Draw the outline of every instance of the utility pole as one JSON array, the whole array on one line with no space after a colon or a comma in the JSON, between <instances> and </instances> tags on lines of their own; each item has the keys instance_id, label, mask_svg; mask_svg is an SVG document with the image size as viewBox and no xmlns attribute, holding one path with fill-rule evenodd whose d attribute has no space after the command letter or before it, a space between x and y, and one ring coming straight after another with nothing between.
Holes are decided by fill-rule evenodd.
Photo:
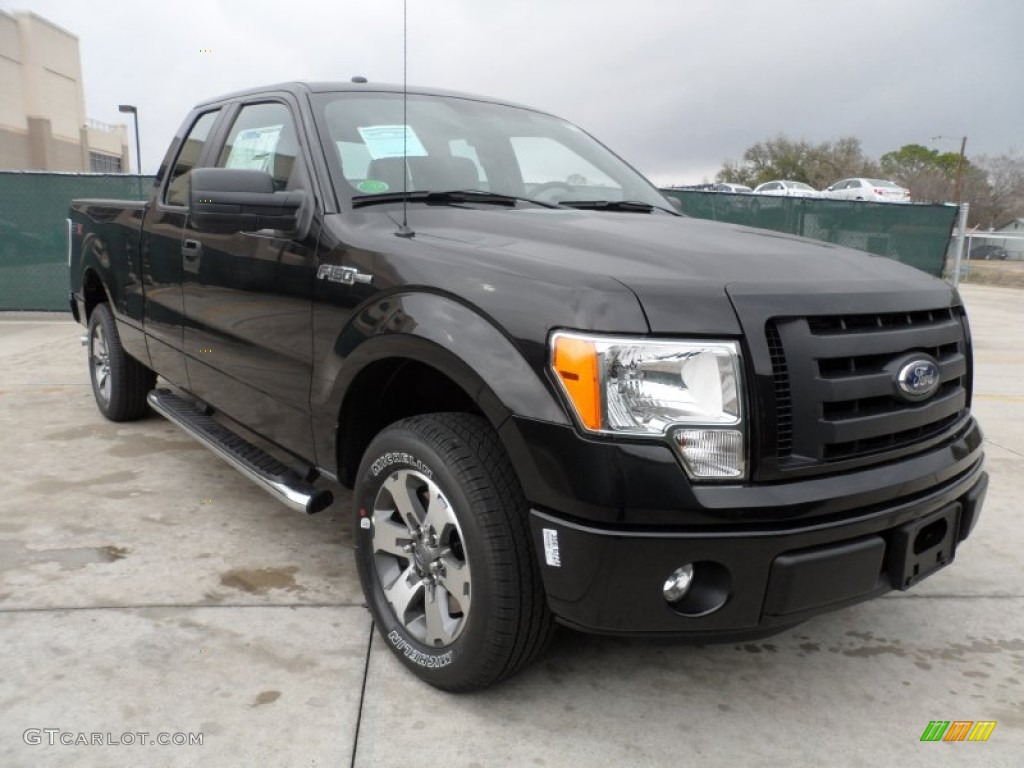
<instances>
[{"instance_id":1,"label":"utility pole","mask_svg":"<svg viewBox=\"0 0 1024 768\"><path fill-rule=\"evenodd\" d=\"M965 149L968 137L964 136L961 141L959 157L956 175L955 188L955 202L959 205L962 200L962 193L963 171L965 160Z\"/></svg>"},{"instance_id":2,"label":"utility pole","mask_svg":"<svg viewBox=\"0 0 1024 768\"><path fill-rule=\"evenodd\" d=\"M960 144L960 148L955 179L954 194L955 203L958 205L962 202L963 184L963 171L965 163L965 151L967 140L967 136L962 136ZM931 137L932 143L939 140L956 141L953 138L940 135Z\"/></svg>"}]
</instances>

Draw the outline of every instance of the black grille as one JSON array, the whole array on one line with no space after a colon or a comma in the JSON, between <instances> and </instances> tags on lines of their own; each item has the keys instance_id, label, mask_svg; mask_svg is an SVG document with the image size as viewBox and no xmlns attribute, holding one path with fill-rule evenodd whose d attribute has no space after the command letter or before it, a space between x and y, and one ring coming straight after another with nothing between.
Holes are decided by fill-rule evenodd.
<instances>
[{"instance_id":1,"label":"black grille","mask_svg":"<svg viewBox=\"0 0 1024 768\"><path fill-rule=\"evenodd\" d=\"M778 457L789 457L792 452L792 398L785 355L778 329L773 322L768 322L766 329L766 337L772 365L774 394L776 410L776 447Z\"/></svg>"},{"instance_id":2,"label":"black grille","mask_svg":"<svg viewBox=\"0 0 1024 768\"><path fill-rule=\"evenodd\" d=\"M926 426L916 427L891 434L885 434L870 438L825 446L824 455L825 460L836 460L889 450L924 440L930 437L940 435L949 428L959 421L960 415L954 414Z\"/></svg>"},{"instance_id":3,"label":"black grille","mask_svg":"<svg viewBox=\"0 0 1024 768\"><path fill-rule=\"evenodd\" d=\"M884 328L902 328L925 325L933 325L938 322L953 320L955 316L951 308L908 312L817 317L806 318L811 334L820 335L854 333L860 331L871 331Z\"/></svg>"},{"instance_id":4,"label":"black grille","mask_svg":"<svg viewBox=\"0 0 1024 768\"><path fill-rule=\"evenodd\" d=\"M883 461L885 454L936 438L954 428L966 414L968 377L966 339L959 311L949 308L916 311L771 319L764 328L772 366L779 469L784 469L791 460L806 468L808 462L823 464L876 455ZM924 402L908 402L899 392L895 382L900 368L923 353L939 363L940 388Z\"/></svg>"}]
</instances>

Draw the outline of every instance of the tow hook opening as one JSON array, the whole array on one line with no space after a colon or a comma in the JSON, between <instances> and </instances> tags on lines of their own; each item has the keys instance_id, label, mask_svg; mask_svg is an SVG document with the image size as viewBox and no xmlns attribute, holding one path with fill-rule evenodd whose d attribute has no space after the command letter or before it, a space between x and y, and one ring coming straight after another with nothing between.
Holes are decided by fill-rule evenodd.
<instances>
[{"instance_id":1,"label":"tow hook opening","mask_svg":"<svg viewBox=\"0 0 1024 768\"><path fill-rule=\"evenodd\" d=\"M945 539L948 529L947 523L945 519L939 519L923 528L914 539L913 548L914 555L919 555L934 547L940 543Z\"/></svg>"}]
</instances>

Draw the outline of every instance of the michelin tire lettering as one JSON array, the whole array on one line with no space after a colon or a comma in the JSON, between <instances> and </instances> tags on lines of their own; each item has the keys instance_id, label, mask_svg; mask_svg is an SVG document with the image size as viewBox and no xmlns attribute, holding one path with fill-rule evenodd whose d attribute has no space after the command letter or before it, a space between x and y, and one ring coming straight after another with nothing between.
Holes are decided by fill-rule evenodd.
<instances>
[{"instance_id":1,"label":"michelin tire lettering","mask_svg":"<svg viewBox=\"0 0 1024 768\"><path fill-rule=\"evenodd\" d=\"M397 651L401 652L407 659L422 667L430 669L438 669L448 666L452 660L452 652L448 651L439 655L426 654L416 649L403 638L397 630L392 630L388 635L388 639Z\"/></svg>"},{"instance_id":2,"label":"michelin tire lettering","mask_svg":"<svg viewBox=\"0 0 1024 768\"><path fill-rule=\"evenodd\" d=\"M412 467L421 472L431 479L433 476L433 471L429 466L410 454L405 452L389 452L384 454L374 461L371 466L371 471L374 477L378 477L385 468L395 464L404 464Z\"/></svg>"}]
</instances>

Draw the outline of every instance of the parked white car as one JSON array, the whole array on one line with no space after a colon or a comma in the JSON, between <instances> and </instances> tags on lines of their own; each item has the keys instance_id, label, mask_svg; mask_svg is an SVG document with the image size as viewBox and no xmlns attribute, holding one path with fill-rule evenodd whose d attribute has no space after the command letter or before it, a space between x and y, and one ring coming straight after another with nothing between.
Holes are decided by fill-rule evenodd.
<instances>
[{"instance_id":1,"label":"parked white car","mask_svg":"<svg viewBox=\"0 0 1024 768\"><path fill-rule=\"evenodd\" d=\"M750 194L753 190L749 186L731 183L717 183L710 188L710 191L739 194Z\"/></svg>"},{"instance_id":2,"label":"parked white car","mask_svg":"<svg viewBox=\"0 0 1024 768\"><path fill-rule=\"evenodd\" d=\"M753 193L756 194L777 196L814 198L821 197L821 193L809 185L803 182L787 180L778 180L763 183L754 188Z\"/></svg>"},{"instance_id":3,"label":"parked white car","mask_svg":"<svg viewBox=\"0 0 1024 768\"><path fill-rule=\"evenodd\" d=\"M835 199L862 200L880 202L909 202L911 198L909 190L892 181L867 178L852 178L838 181L828 187L823 193L823 197Z\"/></svg>"}]
</instances>

